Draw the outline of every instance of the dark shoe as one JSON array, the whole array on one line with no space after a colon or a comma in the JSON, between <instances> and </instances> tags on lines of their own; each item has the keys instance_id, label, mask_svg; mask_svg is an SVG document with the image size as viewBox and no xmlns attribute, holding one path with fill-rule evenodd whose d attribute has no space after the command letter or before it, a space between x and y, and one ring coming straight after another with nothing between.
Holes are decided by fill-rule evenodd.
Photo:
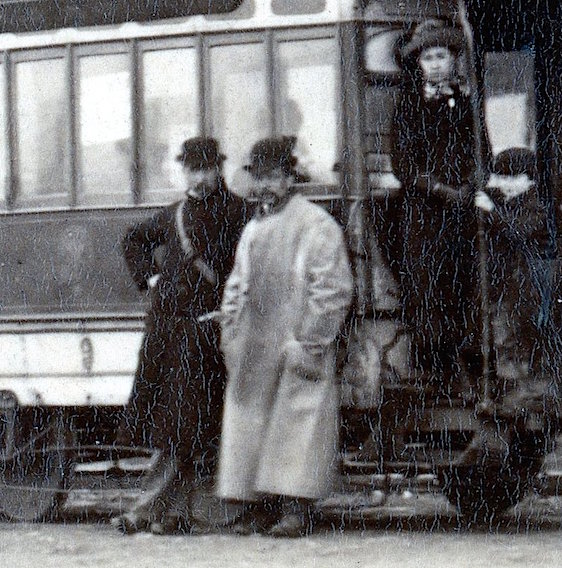
<instances>
[{"instance_id":1,"label":"dark shoe","mask_svg":"<svg viewBox=\"0 0 562 568\"><path fill-rule=\"evenodd\" d=\"M154 535L162 536L164 535L171 534L171 531L169 529L164 523L160 522L151 522L149 528L149 532Z\"/></svg>"},{"instance_id":2,"label":"dark shoe","mask_svg":"<svg viewBox=\"0 0 562 568\"><path fill-rule=\"evenodd\" d=\"M240 518L230 526L231 532L242 536L247 536L253 534L267 534L274 520L266 513L260 511L253 514L246 513L244 517Z\"/></svg>"},{"instance_id":3,"label":"dark shoe","mask_svg":"<svg viewBox=\"0 0 562 568\"><path fill-rule=\"evenodd\" d=\"M148 524L146 520L134 513L128 513L112 518L110 521L111 526L124 535L129 535L137 533L148 528Z\"/></svg>"},{"instance_id":4,"label":"dark shoe","mask_svg":"<svg viewBox=\"0 0 562 568\"><path fill-rule=\"evenodd\" d=\"M257 528L256 524L253 519L251 520L244 520L240 519L230 526L230 531L231 533L242 536L248 536L257 532Z\"/></svg>"},{"instance_id":5,"label":"dark shoe","mask_svg":"<svg viewBox=\"0 0 562 568\"><path fill-rule=\"evenodd\" d=\"M167 535L174 535L182 532L178 523L167 520L161 522L155 521L151 522L149 528L150 533L154 535L162 536Z\"/></svg>"},{"instance_id":6,"label":"dark shoe","mask_svg":"<svg viewBox=\"0 0 562 568\"><path fill-rule=\"evenodd\" d=\"M191 526L187 521L187 520L175 514L167 513L158 521L154 521L150 523L149 529L152 534L157 535L191 534Z\"/></svg>"},{"instance_id":7,"label":"dark shoe","mask_svg":"<svg viewBox=\"0 0 562 568\"><path fill-rule=\"evenodd\" d=\"M218 528L210 525L196 524L187 526L185 529L181 529L183 533L191 536L202 536L215 534L219 533Z\"/></svg>"},{"instance_id":8,"label":"dark shoe","mask_svg":"<svg viewBox=\"0 0 562 568\"><path fill-rule=\"evenodd\" d=\"M307 534L308 530L307 524L303 521L303 516L299 514L287 514L282 516L280 520L273 526L269 530L267 534L270 536L277 538L296 538L304 536Z\"/></svg>"}]
</instances>

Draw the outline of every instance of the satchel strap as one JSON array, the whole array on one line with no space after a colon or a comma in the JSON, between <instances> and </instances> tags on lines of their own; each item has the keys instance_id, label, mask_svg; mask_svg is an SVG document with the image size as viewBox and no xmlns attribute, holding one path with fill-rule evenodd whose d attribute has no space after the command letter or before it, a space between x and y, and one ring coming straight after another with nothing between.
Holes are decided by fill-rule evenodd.
<instances>
[{"instance_id":1,"label":"satchel strap","mask_svg":"<svg viewBox=\"0 0 562 568\"><path fill-rule=\"evenodd\" d=\"M195 258L195 249L185 230L185 227L183 221L183 212L184 202L182 201L177 207L175 216L177 233L179 237L182 249L188 259L193 259L193 265L204 279L210 284L214 286L217 284L218 279L216 274L210 266L200 257Z\"/></svg>"}]
</instances>

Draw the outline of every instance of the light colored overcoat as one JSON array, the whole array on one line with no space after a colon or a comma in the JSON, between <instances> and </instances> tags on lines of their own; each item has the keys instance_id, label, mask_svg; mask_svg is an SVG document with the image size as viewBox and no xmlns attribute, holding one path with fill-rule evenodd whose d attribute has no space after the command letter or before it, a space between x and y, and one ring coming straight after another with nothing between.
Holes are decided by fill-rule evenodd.
<instances>
[{"instance_id":1,"label":"light colored overcoat","mask_svg":"<svg viewBox=\"0 0 562 568\"><path fill-rule=\"evenodd\" d=\"M222 310L227 316L223 321L222 346L229 375L226 394L218 478L218 494L226 499L253 500L261 493L295 496L313 499L323 497L331 491L338 468L339 451L338 446L339 388L334 371L334 341L345 317L352 296L352 277L341 229L332 217L320 207L296 195L277 213L252 220L243 232L237 251L235 266L225 288Z\"/></svg>"}]
</instances>

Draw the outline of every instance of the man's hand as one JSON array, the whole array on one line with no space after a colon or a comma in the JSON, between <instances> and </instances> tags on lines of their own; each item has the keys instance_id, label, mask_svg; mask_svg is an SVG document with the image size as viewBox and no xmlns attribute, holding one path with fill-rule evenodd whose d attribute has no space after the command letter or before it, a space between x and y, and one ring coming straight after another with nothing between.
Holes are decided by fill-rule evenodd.
<instances>
[{"instance_id":1,"label":"man's hand","mask_svg":"<svg viewBox=\"0 0 562 568\"><path fill-rule=\"evenodd\" d=\"M148 288L151 289L155 288L156 285L160 278L160 274L156 274L154 275L153 275L147 280Z\"/></svg>"},{"instance_id":2,"label":"man's hand","mask_svg":"<svg viewBox=\"0 0 562 568\"><path fill-rule=\"evenodd\" d=\"M314 349L295 340L290 340L284 347L285 365L289 370L302 378L315 382L324 379L322 354L318 352Z\"/></svg>"},{"instance_id":3,"label":"man's hand","mask_svg":"<svg viewBox=\"0 0 562 568\"><path fill-rule=\"evenodd\" d=\"M484 211L488 213L492 212L495 208L494 203L486 192L480 190L476 192L474 200L474 205Z\"/></svg>"}]
</instances>

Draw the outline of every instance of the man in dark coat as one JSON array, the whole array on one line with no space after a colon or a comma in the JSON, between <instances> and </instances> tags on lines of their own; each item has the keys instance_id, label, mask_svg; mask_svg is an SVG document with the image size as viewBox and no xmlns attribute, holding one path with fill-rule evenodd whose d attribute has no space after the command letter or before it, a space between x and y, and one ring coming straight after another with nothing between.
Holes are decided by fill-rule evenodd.
<instances>
[{"instance_id":1,"label":"man in dark coat","mask_svg":"<svg viewBox=\"0 0 562 568\"><path fill-rule=\"evenodd\" d=\"M475 150L473 117L468 94L464 92L455 76L458 55L463 46L463 37L459 30L442 26L435 22L427 22L418 26L409 42L403 46L401 54L404 71L404 82L397 102L391 154L394 174L402 183L400 239L395 238L394 253L400 264L402 299L406 323L412 336L412 366L424 381L449 392L451 385L458 384L461 360L470 374L479 373L480 360L479 355L476 291L478 286L477 274L476 219L472 202L471 180L475 167Z\"/></svg>"},{"instance_id":2,"label":"man in dark coat","mask_svg":"<svg viewBox=\"0 0 562 568\"><path fill-rule=\"evenodd\" d=\"M204 316L219 307L223 286L233 263L235 248L246 217L244 202L228 191L221 175L221 165L224 159L215 140L210 138L193 138L185 142L177 159L182 163L186 181L186 194L184 199L165 208L128 230L123 241L124 256L134 281L141 290L150 289L151 307L146 319L146 333L142 344L134 389L128 413L129 429L134 444L161 449L160 459L147 482L148 488L133 509L112 522L123 532L133 532L148 527L154 532L171 529L178 523L171 511L179 487L189 489L197 479L212 472L218 446L225 376L223 361L219 351L217 324Z\"/></svg>"}]
</instances>

